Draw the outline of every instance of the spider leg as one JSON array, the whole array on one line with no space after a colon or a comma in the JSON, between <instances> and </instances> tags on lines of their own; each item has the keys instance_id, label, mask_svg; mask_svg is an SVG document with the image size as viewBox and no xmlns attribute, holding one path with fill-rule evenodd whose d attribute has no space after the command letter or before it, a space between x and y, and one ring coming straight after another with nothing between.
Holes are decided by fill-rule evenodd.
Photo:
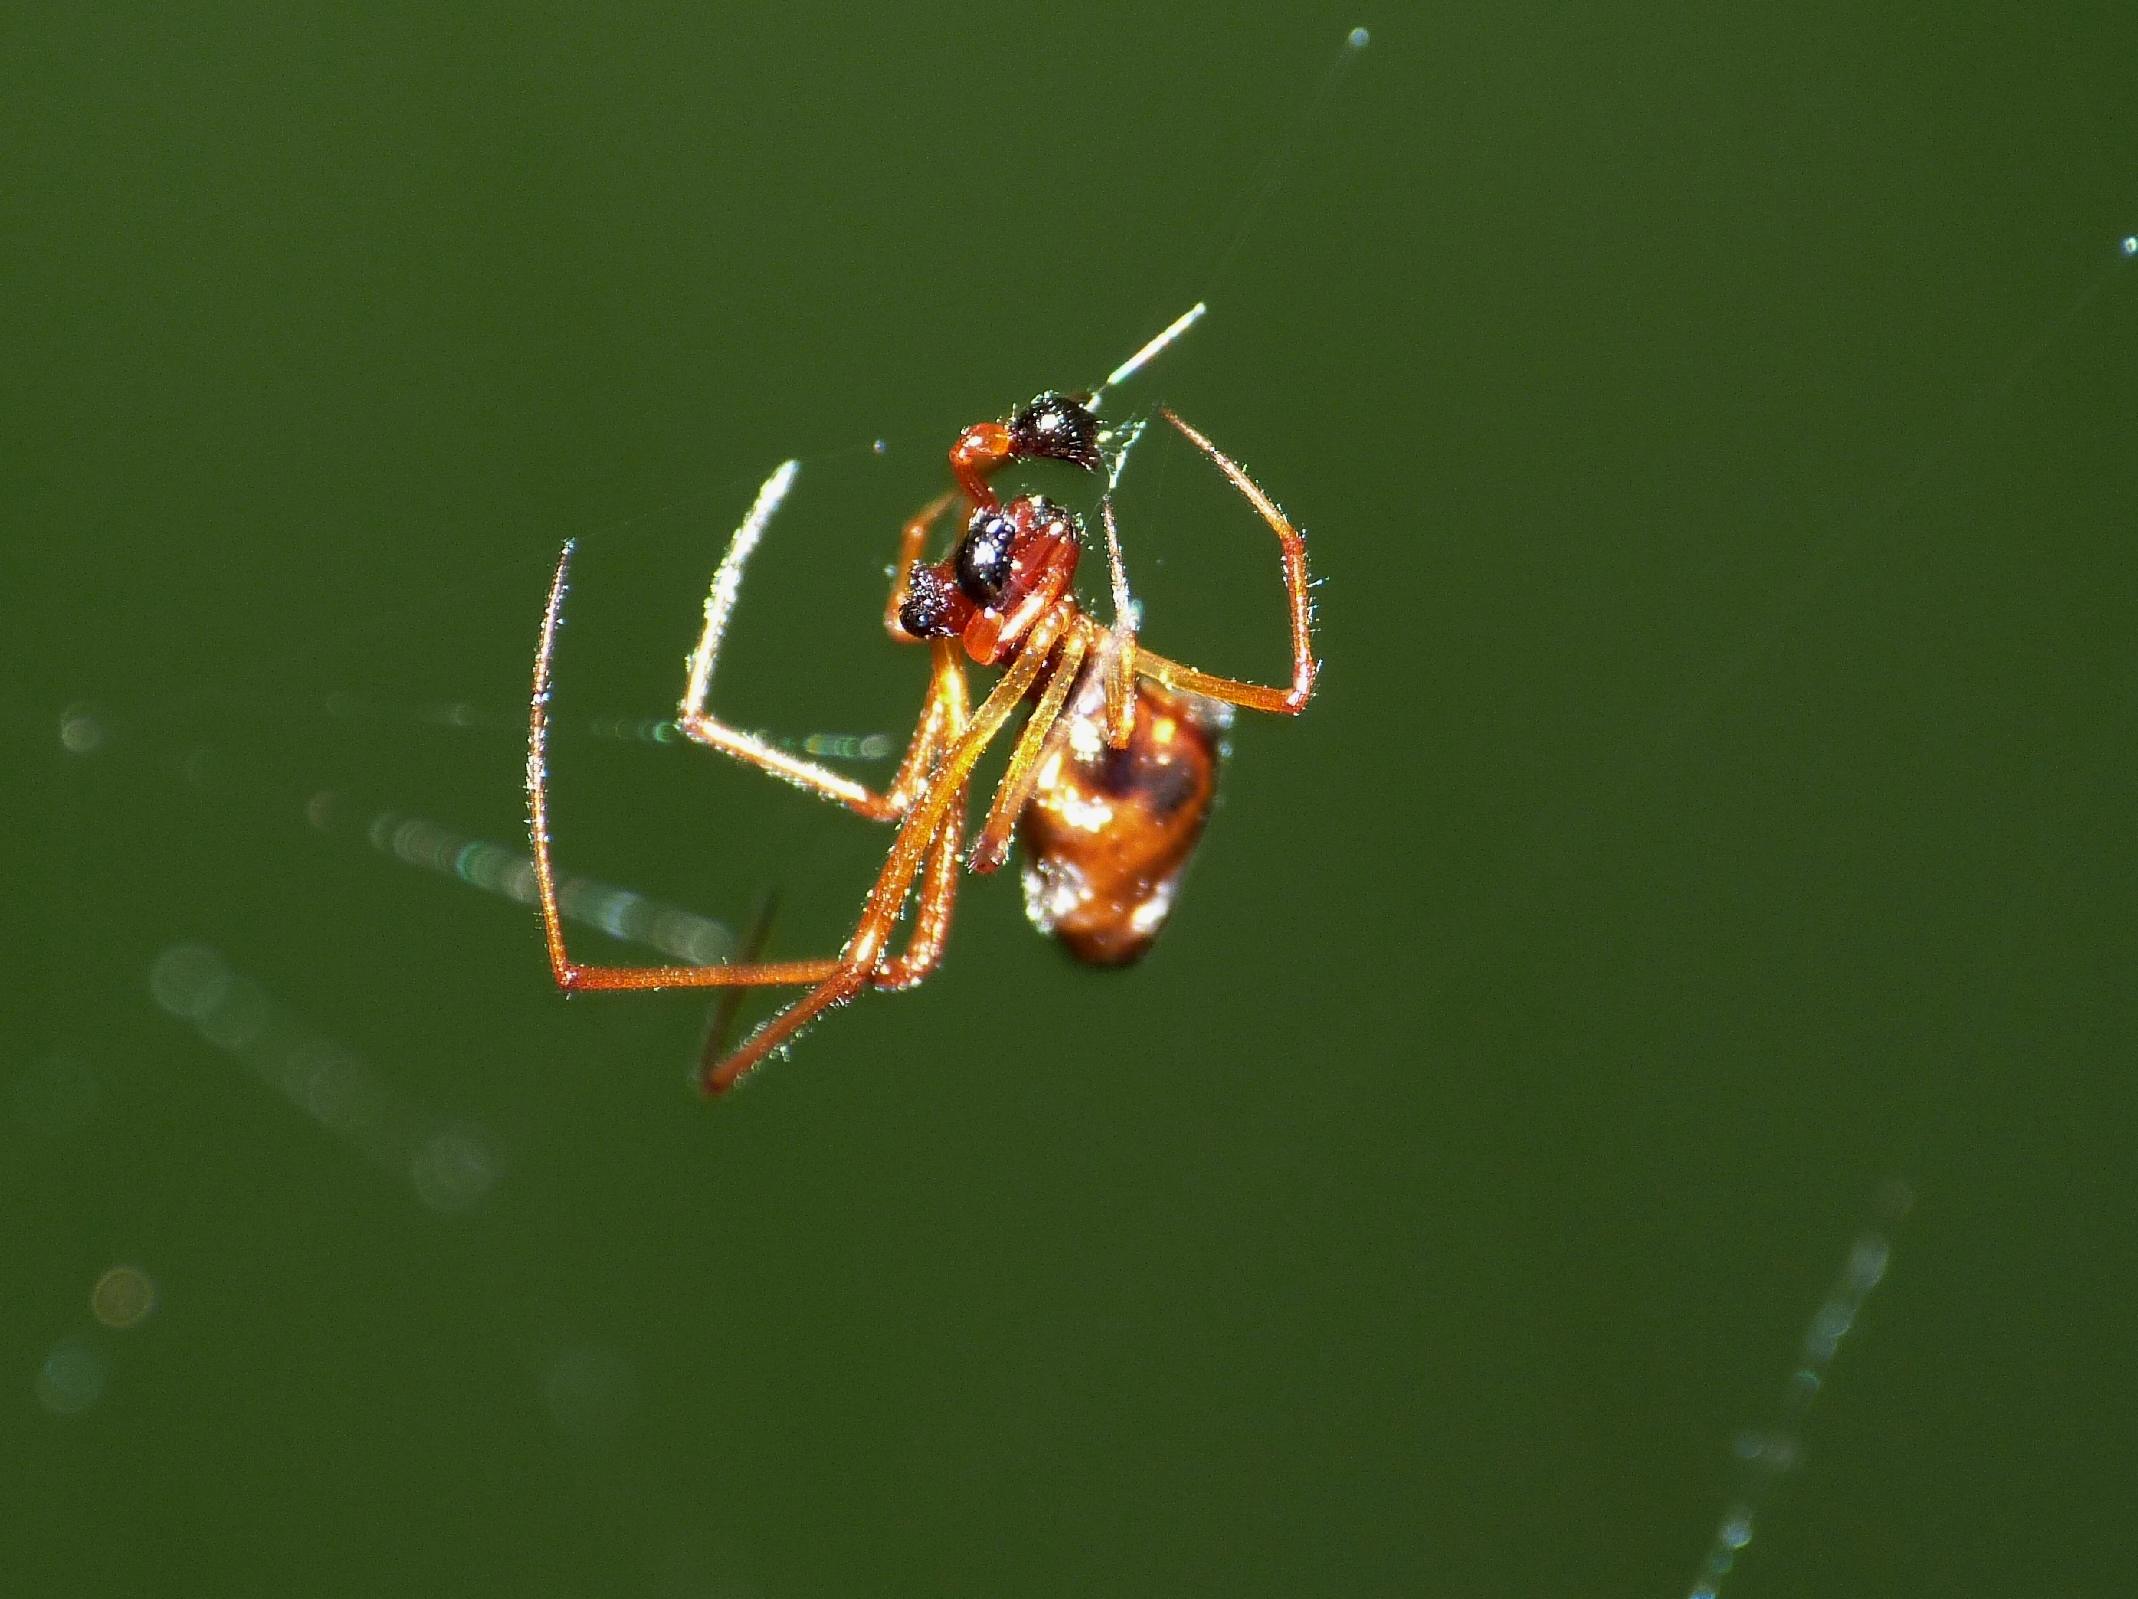
<instances>
[{"instance_id":1,"label":"spider leg","mask_svg":"<svg viewBox=\"0 0 2138 1599\"><path fill-rule=\"evenodd\" d=\"M912 938L904 955L881 960L872 971L853 956L862 939L860 929L835 967L813 990L763 1022L737 1051L717 1063L708 1062L701 1074L701 1087L707 1095L721 1095L769 1055L791 1041L822 1013L847 1003L868 986L897 990L918 985L939 961L950 918L962 831L964 784L954 789L950 809L941 816L929 850ZM904 894L889 915L894 920L903 907Z\"/></svg>"},{"instance_id":2,"label":"spider leg","mask_svg":"<svg viewBox=\"0 0 2138 1599\"><path fill-rule=\"evenodd\" d=\"M1293 661L1292 682L1287 689L1204 673L1138 647L1134 671L1167 687L1254 709L1285 714L1298 714L1308 702L1319 666L1312 654L1311 608L1304 536L1250 477L1206 437L1168 409L1160 413L1215 464L1264 519L1279 541L1289 612L1289 628Z\"/></svg>"},{"instance_id":3,"label":"spider leg","mask_svg":"<svg viewBox=\"0 0 2138 1599\"><path fill-rule=\"evenodd\" d=\"M903 815L924 776L922 740L913 741L888 790L880 793L822 763L798 757L712 715L706 705L722 639L739 594L746 563L791 485L799 465L791 460L782 464L766 481L734 536L708 588L700 637L687 662L686 686L678 708L678 725L694 742L720 751L873 820L888 821Z\"/></svg>"},{"instance_id":4,"label":"spider leg","mask_svg":"<svg viewBox=\"0 0 2138 1599\"><path fill-rule=\"evenodd\" d=\"M893 992L919 985L939 965L949 929L961 862L959 856L966 794L960 790L923 868L917 906L905 952L880 962L870 981L872 987ZM932 683L931 710L914 745L930 767L964 731L970 719L969 693L954 641L941 641L935 647L937 673ZM726 1037L741 990L725 989L708 1029L701 1061L701 1078L709 1075L726 1051ZM752 936L745 944L745 956L753 956L769 923L771 901L762 904Z\"/></svg>"},{"instance_id":5,"label":"spider leg","mask_svg":"<svg viewBox=\"0 0 2138 1599\"><path fill-rule=\"evenodd\" d=\"M1106 711L1105 732L1108 743L1115 749L1126 748L1132 736L1136 706L1134 688L1139 615L1137 606L1130 595L1110 493L1101 502L1101 514L1105 535L1115 619L1107 633L1103 658Z\"/></svg>"},{"instance_id":6,"label":"spider leg","mask_svg":"<svg viewBox=\"0 0 2138 1599\"><path fill-rule=\"evenodd\" d=\"M1019 736L1007 768L971 851L971 867L976 872L993 872L1003 864L1015 825L1030 797L1050 732L1055 728L1088 646L1087 628L1079 624L1063 640L1050 677L1038 703Z\"/></svg>"},{"instance_id":7,"label":"spider leg","mask_svg":"<svg viewBox=\"0 0 2138 1599\"><path fill-rule=\"evenodd\" d=\"M700 1067L701 1073L726 1053L736 1019L747 990L741 987L721 988L709 1009L700 1049ZM760 895L749 925L737 949L737 958L746 961L758 960L770 933L780 900L776 890L768 890Z\"/></svg>"},{"instance_id":8,"label":"spider leg","mask_svg":"<svg viewBox=\"0 0 2138 1599\"><path fill-rule=\"evenodd\" d=\"M873 987L888 990L908 989L924 980L940 962L951 920L961 862L960 853L965 817L966 791L962 786L953 798L945 825L939 830L923 870L918 900L907 948L900 956L881 961L871 979ZM953 698L945 721L946 745L963 734L970 717L963 674L956 661L956 642L942 640L935 647L948 661L946 698Z\"/></svg>"},{"instance_id":9,"label":"spider leg","mask_svg":"<svg viewBox=\"0 0 2138 1599\"><path fill-rule=\"evenodd\" d=\"M1037 678L1055 642L1073 616L1073 605L1059 604L1035 623L1019 652L938 766L899 828L891 850L868 897L854 933L839 958L808 993L763 1023L736 1052L706 1073L702 1085L710 1095L724 1092L770 1053L791 1040L817 1016L855 996L881 972L897 981L901 962L884 958L887 944L931 848L939 861L956 853L966 786L973 768ZM925 893L917 921L918 965L932 965L948 922L948 881L955 873L948 862L935 872L935 893Z\"/></svg>"},{"instance_id":10,"label":"spider leg","mask_svg":"<svg viewBox=\"0 0 2138 1599\"><path fill-rule=\"evenodd\" d=\"M562 925L548 819L547 788L548 707L552 694L552 664L573 547L568 542L561 553L548 596L533 675L526 770L532 852L541 922L554 979L562 989L647 989L681 986L702 987L818 984L839 967L838 961L756 962L721 965L651 966L588 966L574 963L568 955Z\"/></svg>"}]
</instances>

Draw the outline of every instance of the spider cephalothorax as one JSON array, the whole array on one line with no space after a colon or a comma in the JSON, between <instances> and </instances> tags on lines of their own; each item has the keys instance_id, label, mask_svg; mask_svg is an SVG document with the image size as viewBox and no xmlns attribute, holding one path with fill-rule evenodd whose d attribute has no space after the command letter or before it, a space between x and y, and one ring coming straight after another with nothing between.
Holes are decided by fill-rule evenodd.
<instances>
[{"instance_id":1,"label":"spider cephalothorax","mask_svg":"<svg viewBox=\"0 0 2138 1599\"><path fill-rule=\"evenodd\" d=\"M1071 512L1039 496L1020 496L1009 501L975 507L959 540L942 562L911 564L908 575L908 594L897 615L902 629L915 639L960 638L970 657L979 664L999 664L1015 647L1032 622L1049 604L1069 592L1081 550L1082 526Z\"/></svg>"}]
</instances>

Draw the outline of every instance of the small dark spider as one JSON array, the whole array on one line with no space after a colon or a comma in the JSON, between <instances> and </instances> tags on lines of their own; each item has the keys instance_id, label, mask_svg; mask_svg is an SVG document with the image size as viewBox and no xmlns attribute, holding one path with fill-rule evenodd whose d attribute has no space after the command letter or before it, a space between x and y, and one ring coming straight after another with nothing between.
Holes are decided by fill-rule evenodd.
<instances>
[{"instance_id":1,"label":"small dark spider","mask_svg":"<svg viewBox=\"0 0 2138 1599\"><path fill-rule=\"evenodd\" d=\"M554 648L573 549L566 544L551 582L534 670L527 777L539 908L555 982L565 990L796 985L808 990L702 1075L707 1092L722 1092L816 1017L868 988L901 989L917 985L938 965L950 923L965 833L969 775L1021 705L1032 704L970 851L970 869L990 873L1004 864L1013 832L1022 831L1027 915L1082 960L1111 967L1138 959L1163 927L1213 797L1221 734L1236 706L1294 715L1307 705L1315 677L1304 537L1239 466L1170 410L1161 412L1246 498L1278 538L1288 604L1292 670L1289 686L1268 686L1207 674L1148 651L1137 640L1109 494L1100 502L1118 616L1109 628L1085 615L1070 589L1086 532L1076 515L1037 495L999 500L989 480L1010 461L1055 460L1095 473L1105 465L1095 397L1046 392L1000 421L965 428L949 452L956 485L906 522L883 620L894 641L929 645L932 671L921 715L898 770L882 792L717 719L705 708L717 652L749 557L798 470L790 460L767 480L714 575L677 720L689 737L898 830L849 940L835 958L684 966L592 966L573 963L565 948L548 826L546 740ZM948 510L963 504L964 531L943 560L923 562L923 542ZM1109 384L1129 375L1200 315L1199 305L1117 370ZM1004 672L976 709L972 706L965 661ZM907 947L894 954L891 937L916 893Z\"/></svg>"}]
</instances>

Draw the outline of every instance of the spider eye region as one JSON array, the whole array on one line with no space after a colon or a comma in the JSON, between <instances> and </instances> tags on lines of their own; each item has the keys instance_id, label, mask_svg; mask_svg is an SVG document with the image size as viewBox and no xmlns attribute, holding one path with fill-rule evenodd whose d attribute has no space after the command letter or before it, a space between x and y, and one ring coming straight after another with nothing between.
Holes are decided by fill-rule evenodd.
<instances>
[{"instance_id":1,"label":"spider eye region","mask_svg":"<svg viewBox=\"0 0 2138 1599\"><path fill-rule=\"evenodd\" d=\"M973 602L989 608L998 604L1011 577L1016 528L1012 518L993 506L976 511L955 555L958 586Z\"/></svg>"},{"instance_id":2,"label":"spider eye region","mask_svg":"<svg viewBox=\"0 0 2138 1599\"><path fill-rule=\"evenodd\" d=\"M1007 428L1011 450L1020 457L1061 460L1091 472L1101 465L1097 419L1081 400L1055 391L1037 396L1013 415Z\"/></svg>"}]
</instances>

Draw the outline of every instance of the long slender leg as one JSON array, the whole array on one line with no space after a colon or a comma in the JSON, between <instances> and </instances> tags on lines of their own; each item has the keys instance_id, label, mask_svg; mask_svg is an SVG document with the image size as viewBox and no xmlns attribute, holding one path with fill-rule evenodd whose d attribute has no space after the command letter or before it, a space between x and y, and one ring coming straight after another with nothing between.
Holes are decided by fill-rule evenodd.
<instances>
[{"instance_id":1,"label":"long slender leg","mask_svg":"<svg viewBox=\"0 0 2138 1599\"><path fill-rule=\"evenodd\" d=\"M708 588L700 637L688 660L685 690L678 708L678 724L688 737L874 820L894 820L909 805L916 778L910 767L902 767L889 793L882 793L819 762L799 758L710 714L706 705L720 644L740 591L745 566L794 480L799 464L791 460L784 463L765 481L743 522L735 532Z\"/></svg>"},{"instance_id":2,"label":"long slender leg","mask_svg":"<svg viewBox=\"0 0 2138 1599\"><path fill-rule=\"evenodd\" d=\"M761 1025L735 1054L703 1073L700 1086L707 1095L723 1094L767 1056L797 1036L820 1013L850 1001L866 984L867 974L859 968L841 964L831 977Z\"/></svg>"},{"instance_id":3,"label":"long slender leg","mask_svg":"<svg viewBox=\"0 0 2138 1599\"><path fill-rule=\"evenodd\" d=\"M737 1015L748 991L740 986L720 989L709 1010L700 1050L700 1075L727 1052ZM779 897L776 890L768 890L760 896L748 926L736 950L737 958L746 961L758 960L769 937L777 911Z\"/></svg>"},{"instance_id":4,"label":"long slender leg","mask_svg":"<svg viewBox=\"0 0 2138 1599\"><path fill-rule=\"evenodd\" d=\"M736 535L709 588L700 640L690 659L685 695L679 709L678 725L693 739L876 820L893 820L904 814L926 776L924 757L929 747L925 737L913 741L889 788L881 794L821 763L799 758L708 714L705 706L720 641L739 591L743 567L792 480L797 465L790 460L769 479ZM901 533L898 564L885 614L886 630L898 642L913 643L896 618L905 598L906 577L931 527L958 496L952 492L937 497L908 520ZM940 708L931 700L931 716Z\"/></svg>"},{"instance_id":5,"label":"long slender leg","mask_svg":"<svg viewBox=\"0 0 2138 1599\"><path fill-rule=\"evenodd\" d=\"M918 902L906 951L880 962L870 981L877 989L894 990L916 986L939 965L950 925L959 873L967 793L962 787L952 800L946 824L940 828L923 870ZM944 697L947 705L945 748L963 734L971 716L957 642L945 639L934 646L943 665Z\"/></svg>"},{"instance_id":6,"label":"long slender leg","mask_svg":"<svg viewBox=\"0 0 2138 1599\"><path fill-rule=\"evenodd\" d=\"M1070 606L1059 605L1038 620L1016 658L975 713L972 722L936 770L928 788L902 822L890 853L869 895L856 928L835 968L809 993L763 1023L741 1048L704 1077L706 1092L720 1094L774 1050L789 1041L817 1015L855 996L879 967L891 933L903 909L926 854L945 827L956 828L949 813L961 803L970 772L1038 676L1054 644L1073 613Z\"/></svg>"},{"instance_id":7,"label":"long slender leg","mask_svg":"<svg viewBox=\"0 0 2138 1599\"><path fill-rule=\"evenodd\" d=\"M923 854L984 750L993 741L1040 673L1057 639L1074 616L1074 606L1063 602L1037 620L1012 663L976 711L971 723L938 769L928 791L905 820L868 902L847 953L872 968L882 953Z\"/></svg>"},{"instance_id":8,"label":"long slender leg","mask_svg":"<svg viewBox=\"0 0 2138 1599\"><path fill-rule=\"evenodd\" d=\"M1031 793L1047 738L1057 723L1088 646L1088 633L1080 622L1062 642L1049 679L1039 701L1020 735L971 853L972 870L984 873L998 869L1006 857L1011 835Z\"/></svg>"},{"instance_id":9,"label":"long slender leg","mask_svg":"<svg viewBox=\"0 0 2138 1599\"><path fill-rule=\"evenodd\" d=\"M1211 460L1263 517L1279 541L1288 602L1293 668L1290 688L1267 686L1201 672L1139 647L1134 671L1170 688L1187 690L1218 700L1275 713L1298 714L1307 704L1319 666L1312 654L1310 589L1304 538L1263 490L1210 440L1171 411L1161 411L1168 421Z\"/></svg>"},{"instance_id":10,"label":"long slender leg","mask_svg":"<svg viewBox=\"0 0 2138 1599\"><path fill-rule=\"evenodd\" d=\"M871 986L881 990L898 991L919 985L939 966L946 945L962 863L960 855L964 832L966 792L961 787L934 841L922 870L916 908L906 949L900 955L882 960L870 977Z\"/></svg>"},{"instance_id":11,"label":"long slender leg","mask_svg":"<svg viewBox=\"0 0 2138 1599\"><path fill-rule=\"evenodd\" d=\"M966 790L960 786L923 866L917 907L905 952L879 960L867 984L881 990L900 990L919 985L939 964L950 924L959 869ZM942 714L930 717L916 743L930 769L965 730L971 714L964 672L953 640L935 645L936 671L931 705ZM720 1059L710 1037L701 1062L700 1081L708 1093L722 1092L749 1063L738 1066ZM792 1018L786 1037L790 1038L826 1007L838 1002L850 984L829 981L824 985L831 997Z\"/></svg>"},{"instance_id":12,"label":"long slender leg","mask_svg":"<svg viewBox=\"0 0 2138 1599\"><path fill-rule=\"evenodd\" d=\"M1105 730L1108 743L1116 749L1126 749L1133 732L1135 707L1134 678L1138 647L1139 609L1130 595L1110 493L1101 503L1115 618L1106 640L1102 659L1106 702Z\"/></svg>"},{"instance_id":13,"label":"long slender leg","mask_svg":"<svg viewBox=\"0 0 2138 1599\"><path fill-rule=\"evenodd\" d=\"M677 987L775 986L821 984L843 968L840 960L756 962L716 965L613 966L576 964L568 956L562 924L550 836L547 796L547 751L548 709L552 694L552 664L574 546L568 542L561 553L548 595L533 674L526 776L530 816L530 833L540 916L554 981L565 990L650 989Z\"/></svg>"},{"instance_id":14,"label":"long slender leg","mask_svg":"<svg viewBox=\"0 0 2138 1599\"><path fill-rule=\"evenodd\" d=\"M850 1001L867 986L896 990L917 985L937 965L948 928L962 834L964 785L957 786L951 810L940 818L925 870L913 937L904 955L880 961L872 971L851 958L852 942L834 971L813 990L763 1022L736 1052L716 1064L708 1062L701 1074L701 1087L709 1096L722 1094L766 1057L798 1036L819 1014Z\"/></svg>"}]
</instances>

